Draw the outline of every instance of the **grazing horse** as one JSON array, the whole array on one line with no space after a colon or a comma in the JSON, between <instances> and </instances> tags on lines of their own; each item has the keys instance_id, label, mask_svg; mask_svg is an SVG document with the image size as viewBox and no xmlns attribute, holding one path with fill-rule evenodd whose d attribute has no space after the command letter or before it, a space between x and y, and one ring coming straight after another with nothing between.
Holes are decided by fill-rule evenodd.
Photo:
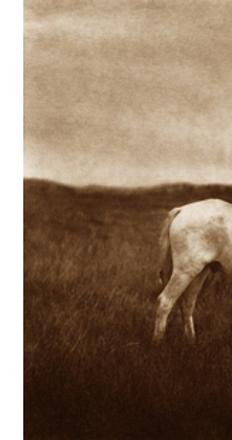
<instances>
[{"instance_id":1,"label":"grazing horse","mask_svg":"<svg viewBox=\"0 0 232 440\"><path fill-rule=\"evenodd\" d=\"M195 337L193 314L197 298L206 280L212 272L212 268L218 267L228 276L232 276L232 204L222 200L216 199L208 199L181 206L170 211L168 216L164 223L160 238L160 273L163 289L156 300L155 325L153 339L156 344L161 341L165 333L168 317L175 303L180 297L180 304L181 308L185 334L189 340L194 341Z\"/></svg>"}]
</instances>

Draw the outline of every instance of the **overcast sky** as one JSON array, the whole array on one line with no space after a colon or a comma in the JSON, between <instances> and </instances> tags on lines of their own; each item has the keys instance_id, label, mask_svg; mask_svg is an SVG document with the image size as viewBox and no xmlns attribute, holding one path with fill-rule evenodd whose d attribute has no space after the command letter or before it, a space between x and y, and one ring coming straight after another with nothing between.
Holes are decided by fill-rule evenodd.
<instances>
[{"instance_id":1,"label":"overcast sky","mask_svg":"<svg viewBox=\"0 0 232 440\"><path fill-rule=\"evenodd\" d=\"M25 0L25 175L46 178L77 185L90 184L125 185L135 186L155 184L168 181L221 182L232 183L232 0L45 0Z\"/></svg>"}]
</instances>

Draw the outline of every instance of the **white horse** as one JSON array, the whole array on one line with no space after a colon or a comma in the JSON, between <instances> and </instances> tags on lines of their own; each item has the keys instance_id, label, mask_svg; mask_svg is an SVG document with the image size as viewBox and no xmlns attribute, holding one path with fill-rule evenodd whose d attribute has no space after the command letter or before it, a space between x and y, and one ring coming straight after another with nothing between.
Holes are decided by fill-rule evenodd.
<instances>
[{"instance_id":1,"label":"white horse","mask_svg":"<svg viewBox=\"0 0 232 440\"><path fill-rule=\"evenodd\" d=\"M222 200L216 199L209 199L188 204L174 209L170 211L168 217L164 223L160 238L161 260L160 266L163 289L156 302L155 325L153 339L155 343L159 343L162 339L165 333L168 317L174 305L179 298L181 307L185 333L188 339L192 341L195 340L195 333L193 315L197 297L211 271L212 263L216 263L227 276L232 276L232 204Z\"/></svg>"}]
</instances>

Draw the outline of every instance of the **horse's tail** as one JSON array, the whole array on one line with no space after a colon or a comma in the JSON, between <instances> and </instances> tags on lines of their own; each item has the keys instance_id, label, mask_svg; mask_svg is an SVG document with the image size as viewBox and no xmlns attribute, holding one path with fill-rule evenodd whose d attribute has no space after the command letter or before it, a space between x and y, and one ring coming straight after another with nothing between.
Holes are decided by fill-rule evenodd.
<instances>
[{"instance_id":1,"label":"horse's tail","mask_svg":"<svg viewBox=\"0 0 232 440\"><path fill-rule=\"evenodd\" d=\"M168 214L163 223L159 239L159 259L158 268L159 276L160 276L168 257L168 255L170 252L170 241L169 232L170 226L175 217L178 215L182 208L178 207L171 210ZM162 281L160 280L161 285L162 285Z\"/></svg>"},{"instance_id":2,"label":"horse's tail","mask_svg":"<svg viewBox=\"0 0 232 440\"><path fill-rule=\"evenodd\" d=\"M161 270L163 266L167 257L168 251L169 253L170 245L169 232L170 226L175 217L180 213L181 208L173 208L168 214L168 215L164 221L161 231L159 239L159 253L160 251L159 260L159 266Z\"/></svg>"}]
</instances>

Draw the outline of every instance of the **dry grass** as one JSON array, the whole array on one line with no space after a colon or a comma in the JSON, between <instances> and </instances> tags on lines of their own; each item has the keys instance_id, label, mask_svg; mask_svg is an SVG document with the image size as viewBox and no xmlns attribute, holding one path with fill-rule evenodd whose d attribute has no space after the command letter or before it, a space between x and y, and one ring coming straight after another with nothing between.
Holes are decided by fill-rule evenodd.
<instances>
[{"instance_id":1,"label":"dry grass","mask_svg":"<svg viewBox=\"0 0 232 440\"><path fill-rule=\"evenodd\" d=\"M232 384L232 289L230 285L222 287L220 283L213 283L201 294L195 315L198 334L198 344L193 348L188 347L183 339L181 322L177 307L171 316L166 341L158 350L151 346L151 337L153 326L153 308L155 297L156 266L158 255L157 240L166 209L179 203L210 196L219 196L232 201L232 188L217 187L203 188L187 187L163 188L144 191L104 191L100 189L76 190L45 182L27 181L25 188L25 440L48 440L97 439L101 440L152 439L210 439L221 440L231 438Z\"/></svg>"}]
</instances>

